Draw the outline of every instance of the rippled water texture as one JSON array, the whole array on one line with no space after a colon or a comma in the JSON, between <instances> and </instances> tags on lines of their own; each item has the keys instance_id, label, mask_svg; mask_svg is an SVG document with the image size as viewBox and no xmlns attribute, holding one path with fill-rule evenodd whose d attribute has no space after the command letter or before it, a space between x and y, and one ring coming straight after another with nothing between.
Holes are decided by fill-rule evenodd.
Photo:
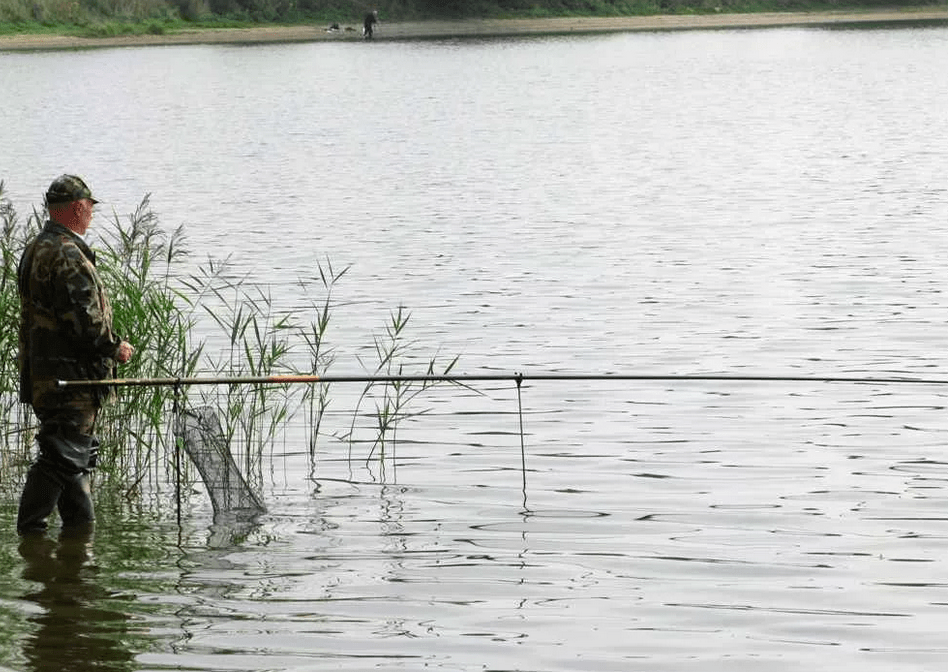
<instances>
[{"instance_id":1,"label":"rippled water texture","mask_svg":"<svg viewBox=\"0 0 948 672\"><path fill-rule=\"evenodd\" d=\"M109 211L130 212L146 192L167 229L184 223L197 259L232 253L236 271L270 285L279 307L301 311L309 305L298 288L324 259L352 268L338 286L331 332L339 373L353 373L394 306L405 304L419 353L461 354L459 371L945 377L943 264L948 255L948 76L948 29L888 30L745 30L476 41L180 47L2 55L3 175L10 198L26 214L52 177L68 169L85 175ZM383 459L329 440L311 463L298 425L267 451L262 483L269 512L253 525L212 525L210 505L200 491L186 492L181 527L151 501L100 500L96 537L19 548L12 532L15 500L3 501L0 664L16 670L670 670L945 670L948 591L945 386L753 382L528 382L519 391L512 382L440 389L424 401L431 412L405 423ZM347 423L350 394L340 387L331 422Z\"/></svg>"}]
</instances>

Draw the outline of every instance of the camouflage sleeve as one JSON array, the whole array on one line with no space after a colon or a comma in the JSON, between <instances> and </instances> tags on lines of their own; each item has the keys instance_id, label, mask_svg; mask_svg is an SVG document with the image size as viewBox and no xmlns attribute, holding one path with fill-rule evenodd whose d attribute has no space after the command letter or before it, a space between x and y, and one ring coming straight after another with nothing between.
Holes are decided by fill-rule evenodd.
<instances>
[{"instance_id":1,"label":"camouflage sleeve","mask_svg":"<svg viewBox=\"0 0 948 672\"><path fill-rule=\"evenodd\" d=\"M57 284L67 299L59 315L60 323L70 329L76 338L77 344L84 354L106 357L114 357L121 341L112 331L112 310L103 286L94 266L76 245L64 245L62 249L62 264L59 270Z\"/></svg>"}]
</instances>

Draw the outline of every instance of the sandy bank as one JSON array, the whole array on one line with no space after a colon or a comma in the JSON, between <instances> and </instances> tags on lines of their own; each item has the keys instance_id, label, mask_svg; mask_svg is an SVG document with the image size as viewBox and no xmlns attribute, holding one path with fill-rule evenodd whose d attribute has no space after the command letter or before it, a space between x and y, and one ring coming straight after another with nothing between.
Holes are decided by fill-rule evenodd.
<instances>
[{"instance_id":1,"label":"sandy bank","mask_svg":"<svg viewBox=\"0 0 948 672\"><path fill-rule=\"evenodd\" d=\"M690 16L667 15L626 17L574 17L535 19L475 19L455 21L438 21L381 23L377 29L376 40L431 39L459 37L520 36L527 35L669 30L681 30L862 24L948 23L948 6L941 8L831 12L725 14ZM361 40L361 27L355 24L341 24L339 31L327 31L325 26L266 26L247 28L185 30L166 34L97 38L48 35L26 35L0 36L0 51L72 49L156 45L228 43L241 44L338 40Z\"/></svg>"}]
</instances>

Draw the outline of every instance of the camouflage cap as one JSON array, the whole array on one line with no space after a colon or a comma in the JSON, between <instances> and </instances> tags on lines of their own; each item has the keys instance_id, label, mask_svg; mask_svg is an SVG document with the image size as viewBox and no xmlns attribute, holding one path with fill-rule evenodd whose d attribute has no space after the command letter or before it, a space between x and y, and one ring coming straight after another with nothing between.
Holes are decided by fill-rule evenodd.
<instances>
[{"instance_id":1,"label":"camouflage cap","mask_svg":"<svg viewBox=\"0 0 948 672\"><path fill-rule=\"evenodd\" d=\"M46 204L49 205L63 203L84 199L89 199L94 203L98 202L92 195L91 190L79 176L64 174L54 180L49 187L45 195Z\"/></svg>"}]
</instances>

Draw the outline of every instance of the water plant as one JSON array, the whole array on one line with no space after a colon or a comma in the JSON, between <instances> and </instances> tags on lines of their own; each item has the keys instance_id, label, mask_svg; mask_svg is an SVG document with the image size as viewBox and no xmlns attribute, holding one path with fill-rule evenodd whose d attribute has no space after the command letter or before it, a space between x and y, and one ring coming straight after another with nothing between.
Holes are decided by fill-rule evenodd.
<instances>
[{"instance_id":1,"label":"water plant","mask_svg":"<svg viewBox=\"0 0 948 672\"><path fill-rule=\"evenodd\" d=\"M333 268L331 260L327 259L324 263L317 263L318 277L324 292L323 299L319 302L310 299L314 317L301 332L307 351L308 366L299 372L316 375L324 375L335 360L334 349L327 344L327 336L333 305L332 295L334 286L349 270L349 265L338 271ZM318 382L304 388L302 405L305 413L305 424L312 471L315 467L316 447L323 420L329 405L329 383ZM307 296L310 283L300 280L299 285L303 294Z\"/></svg>"},{"instance_id":2,"label":"water plant","mask_svg":"<svg viewBox=\"0 0 948 672\"><path fill-rule=\"evenodd\" d=\"M426 413L427 409L417 410L410 407L417 397L432 387L444 383L440 381L425 380L426 376L448 376L458 362L457 355L445 364L441 364L437 355L424 362L422 371L418 371L417 361L413 367L412 362L415 343L405 338L411 314L400 304L397 309L390 313L383 337L375 336L373 340L373 348L376 358L373 374L381 378L399 378L395 380L371 381L366 384L359 397L347 437L351 448L355 444L356 424L362 404L371 398L376 410L369 416L375 420L375 432L366 459L367 464L378 450L379 463L384 470L387 444L394 449L397 429L406 419Z\"/></svg>"},{"instance_id":3,"label":"water plant","mask_svg":"<svg viewBox=\"0 0 948 672\"><path fill-rule=\"evenodd\" d=\"M275 313L269 288L255 284L246 275L232 280L227 272L230 268L229 263L209 264L209 271L191 275L184 283L195 298L195 306L225 338L213 340L214 348L203 348L205 367L221 377L269 376L290 371L291 340L296 328L289 315ZM227 444L241 448L240 461L247 477L259 477L263 447L269 445L294 413L286 385L226 385L197 390L203 404L218 408Z\"/></svg>"},{"instance_id":4,"label":"water plant","mask_svg":"<svg viewBox=\"0 0 948 672\"><path fill-rule=\"evenodd\" d=\"M29 409L19 403L19 388L17 363L19 308L19 303L16 286L19 255L27 240L38 228L39 217L34 213L25 221L20 220L11 202L4 195L4 182L0 180L0 265L0 323L3 327L0 331L0 413L8 420L3 426L0 471L28 462L28 450L32 440L30 426L32 419ZM9 484L7 479L1 479L0 490Z\"/></svg>"},{"instance_id":5,"label":"water plant","mask_svg":"<svg viewBox=\"0 0 948 672\"><path fill-rule=\"evenodd\" d=\"M167 236L159 225L157 215L150 209L150 195L146 195L137 207L124 221L117 215L98 225L100 245L98 266L104 282L108 287L114 311L114 327L117 333L134 343L139 354L120 371L125 378L147 378L190 375L198 365L201 348L190 346L190 332L195 323L181 307L188 306L188 298L175 285L172 267L187 256L184 232L180 227ZM108 405L103 409L97 430L104 447L103 473L127 478L132 473L131 487L135 488L149 469L156 469L160 462L153 459L165 447L167 412L171 404L173 391L167 388L142 386L121 389L121 403Z\"/></svg>"}]
</instances>

